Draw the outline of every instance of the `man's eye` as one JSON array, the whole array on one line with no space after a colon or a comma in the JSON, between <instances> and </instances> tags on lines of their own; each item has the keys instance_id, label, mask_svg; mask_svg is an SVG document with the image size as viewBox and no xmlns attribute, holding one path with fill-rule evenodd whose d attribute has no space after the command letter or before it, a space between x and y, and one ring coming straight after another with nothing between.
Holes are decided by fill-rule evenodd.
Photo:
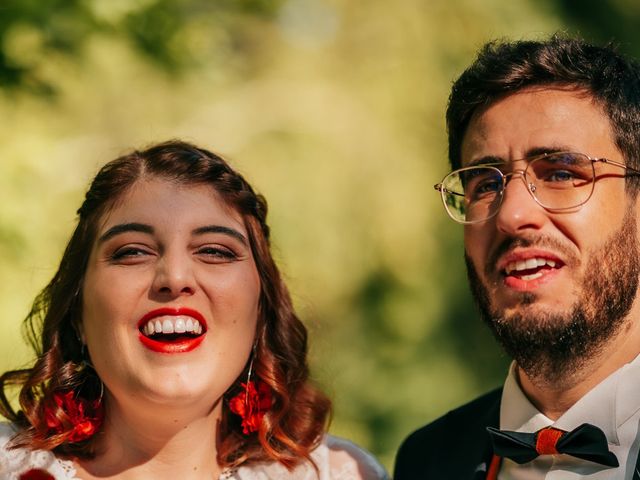
<instances>
[{"instance_id":1,"label":"man's eye","mask_svg":"<svg viewBox=\"0 0 640 480\"><path fill-rule=\"evenodd\" d=\"M495 192L499 190L502 183L494 179L486 180L480 183L476 189L476 192L481 193L491 192Z\"/></svg>"},{"instance_id":2,"label":"man's eye","mask_svg":"<svg viewBox=\"0 0 640 480\"><path fill-rule=\"evenodd\" d=\"M473 200L478 199L499 192L502 187L502 182L494 178L489 178L477 182L471 187L470 193Z\"/></svg>"},{"instance_id":3,"label":"man's eye","mask_svg":"<svg viewBox=\"0 0 640 480\"><path fill-rule=\"evenodd\" d=\"M566 170L556 170L548 173L544 179L545 181L554 182L568 182L574 180L575 176L573 172Z\"/></svg>"}]
</instances>

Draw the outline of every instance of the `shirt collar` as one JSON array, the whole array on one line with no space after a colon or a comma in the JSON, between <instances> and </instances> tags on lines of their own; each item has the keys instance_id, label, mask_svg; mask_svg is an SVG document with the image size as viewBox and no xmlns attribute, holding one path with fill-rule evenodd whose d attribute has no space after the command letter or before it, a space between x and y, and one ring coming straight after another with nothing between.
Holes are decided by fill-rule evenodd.
<instances>
[{"instance_id":1,"label":"shirt collar","mask_svg":"<svg viewBox=\"0 0 640 480\"><path fill-rule=\"evenodd\" d=\"M561 416L555 422L537 410L522 391L517 380L515 361L511 365L503 389L500 412L500 428L507 430L525 432L534 432L550 425L563 430L572 430L584 423L590 423L602 429L610 443L619 444L617 429L640 409L640 355L631 362L622 367L593 388Z\"/></svg>"},{"instance_id":2,"label":"shirt collar","mask_svg":"<svg viewBox=\"0 0 640 480\"><path fill-rule=\"evenodd\" d=\"M516 368L516 363L512 361L503 389L500 408L500 428L504 430L524 432L534 432L542 428L552 425L553 421L537 410L522 391L517 380Z\"/></svg>"}]
</instances>

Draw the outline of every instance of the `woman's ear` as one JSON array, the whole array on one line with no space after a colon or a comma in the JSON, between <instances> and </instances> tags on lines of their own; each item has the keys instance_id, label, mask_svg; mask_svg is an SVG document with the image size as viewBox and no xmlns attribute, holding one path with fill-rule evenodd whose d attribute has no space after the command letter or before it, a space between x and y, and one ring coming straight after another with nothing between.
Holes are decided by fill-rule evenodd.
<instances>
[{"instance_id":1,"label":"woman's ear","mask_svg":"<svg viewBox=\"0 0 640 480\"><path fill-rule=\"evenodd\" d=\"M85 337L83 325L82 320L78 320L78 321L73 322L73 327L76 333L76 335L80 343L84 346L86 345L86 337Z\"/></svg>"},{"instance_id":2,"label":"woman's ear","mask_svg":"<svg viewBox=\"0 0 640 480\"><path fill-rule=\"evenodd\" d=\"M83 322L81 314L82 296L82 283L78 287L74 296L73 303L75 307L77 314L72 316L71 321L72 326L76 334L78 340L82 346L86 346L86 339L84 331Z\"/></svg>"}]
</instances>

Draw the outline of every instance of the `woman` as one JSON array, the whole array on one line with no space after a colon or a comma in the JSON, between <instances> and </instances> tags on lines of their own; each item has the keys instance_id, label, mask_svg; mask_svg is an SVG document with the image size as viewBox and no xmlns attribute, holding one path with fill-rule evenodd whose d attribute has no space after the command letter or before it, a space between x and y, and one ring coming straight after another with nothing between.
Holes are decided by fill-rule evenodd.
<instances>
[{"instance_id":1,"label":"woman","mask_svg":"<svg viewBox=\"0 0 640 480\"><path fill-rule=\"evenodd\" d=\"M386 474L373 458L350 443L324 434L331 402L308 381L306 330L293 311L290 297L270 253L266 203L237 172L216 154L176 140L131 153L107 164L95 177L78 212L80 218L55 276L35 301L25 324L38 357L32 368L7 372L0 379L0 412L12 422L1 426L0 477L4 479L213 479L307 479L386 479ZM8 401L7 388L20 385L19 411Z\"/></svg>"}]
</instances>

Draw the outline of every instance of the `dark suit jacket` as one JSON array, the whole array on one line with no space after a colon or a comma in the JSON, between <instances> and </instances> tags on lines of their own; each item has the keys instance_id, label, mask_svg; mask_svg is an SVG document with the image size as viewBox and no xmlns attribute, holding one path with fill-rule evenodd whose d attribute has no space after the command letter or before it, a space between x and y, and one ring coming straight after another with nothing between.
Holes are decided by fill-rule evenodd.
<instances>
[{"instance_id":1,"label":"dark suit jacket","mask_svg":"<svg viewBox=\"0 0 640 480\"><path fill-rule=\"evenodd\" d=\"M397 455L394 476L394 480L475 480L484 479L492 454L490 438L486 430L487 426L499 427L499 414L502 389L501 387L449 413L411 434L403 443Z\"/></svg>"}]
</instances>

